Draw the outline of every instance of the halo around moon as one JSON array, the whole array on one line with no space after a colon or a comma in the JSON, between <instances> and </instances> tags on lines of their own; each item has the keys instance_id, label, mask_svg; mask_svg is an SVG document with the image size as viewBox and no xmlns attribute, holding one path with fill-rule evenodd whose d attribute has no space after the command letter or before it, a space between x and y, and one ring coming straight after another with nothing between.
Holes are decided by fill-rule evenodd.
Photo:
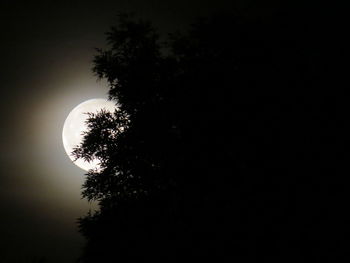
<instances>
[{"instance_id":1,"label":"halo around moon","mask_svg":"<svg viewBox=\"0 0 350 263\"><path fill-rule=\"evenodd\" d=\"M72 155L73 149L81 143L83 138L83 132L87 130L86 121L88 117L88 113L95 113L100 111L103 109L107 111L114 112L116 106L114 102L105 99L97 98L85 101L76 106L69 114L66 119L63 128L62 135L63 145L66 152L69 157L75 165L86 171L91 169L98 168L99 162L98 160L94 160L90 162L87 162L82 159L75 159Z\"/></svg>"}]
</instances>

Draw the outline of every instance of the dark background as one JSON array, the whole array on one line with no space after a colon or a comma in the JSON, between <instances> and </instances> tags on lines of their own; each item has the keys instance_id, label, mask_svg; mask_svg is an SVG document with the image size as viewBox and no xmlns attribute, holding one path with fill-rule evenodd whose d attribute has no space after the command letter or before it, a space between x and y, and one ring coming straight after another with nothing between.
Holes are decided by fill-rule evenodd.
<instances>
[{"instance_id":1,"label":"dark background","mask_svg":"<svg viewBox=\"0 0 350 263\"><path fill-rule=\"evenodd\" d=\"M73 107L86 99L106 96L107 88L104 82L97 83L91 71L94 47L103 47L105 38L104 33L115 21L115 15L119 12L134 12L136 16L151 20L163 33L184 29L195 17L230 12L237 13L252 19L268 19L274 13L283 10L295 10L298 17L301 13L304 19L309 20L310 27L307 31L313 42L322 45L322 51L326 51L321 60L325 67L324 74L328 74L327 81L314 91L329 99L325 103L323 119L318 121L327 123L325 132L332 131L328 149L322 157L322 161L329 160L329 164L325 166L330 177L322 177L322 183L317 183L315 187L329 185L334 199L321 200L335 209L326 213L333 213L334 217L331 222L336 225L338 217L344 219L344 210L348 199L343 177L335 176L330 180L332 172L338 174L346 168L346 151L333 152L348 145L346 134L348 125L345 120L348 110L347 101L342 89L342 75L344 70L341 54L342 39L345 34L342 14L335 15L333 4L295 4L288 6L272 1L257 3L253 1L226 1L222 0L210 1L134 1L2 1L0 5L1 18L1 52L0 69L2 102L0 108L0 118L1 122L0 139L2 150L0 157L0 262L27 262L36 257L46 257L49 262L69 262L78 256L84 240L77 232L75 221L77 217L85 214L91 206L84 200L80 200L80 188L83 181L83 171L71 164L64 151L61 141L61 131L65 118ZM318 173L321 169L319 163L315 161L314 165L309 165L310 173ZM315 184L311 181L304 184L303 192L308 193ZM343 222L335 231L345 231ZM322 234L321 229L314 231ZM294 169L297 173L300 167Z\"/></svg>"}]
</instances>

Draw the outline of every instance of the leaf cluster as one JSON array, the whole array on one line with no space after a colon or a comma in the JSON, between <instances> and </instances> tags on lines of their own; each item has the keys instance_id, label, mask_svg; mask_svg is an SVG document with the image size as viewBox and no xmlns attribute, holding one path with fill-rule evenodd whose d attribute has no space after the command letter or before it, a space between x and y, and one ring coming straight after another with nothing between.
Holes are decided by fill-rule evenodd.
<instances>
[{"instance_id":1,"label":"leaf cluster","mask_svg":"<svg viewBox=\"0 0 350 263\"><path fill-rule=\"evenodd\" d=\"M315 196L322 199L321 191L305 191L307 183L317 181L321 187L327 185L319 175L331 170L328 166L317 174L312 170L336 159L330 155L335 149L329 136L332 132L331 123L324 120L329 110L322 102L328 99L328 94L322 94L320 88L328 85L326 61L332 56L322 45L322 34L310 36L306 28L314 24L298 18L292 13L277 13L265 20L252 17L222 16L199 20L187 33L170 35L166 43L161 44L156 32L148 22L138 21L126 16L121 16L119 24L106 35L110 47L105 50L98 49L94 62L94 71L98 77L107 79L109 86L109 97L120 104L119 110L113 113L102 112L90 115L88 122L89 128L82 145L73 152L77 158L101 160L101 169L88 172L83 188L83 197L100 203L100 210L80 220L81 232L88 238L85 262L95 262L104 256L106 262L145 262L145 258L165 262L182 262L187 259L186 252L191 254L190 258L197 260L198 253L215 262L226 262L228 258L237 260L241 254L248 255L254 244L264 244L266 233L276 233L276 244L270 244L278 251L288 240L281 238L283 232L275 222L279 218L289 217L295 202L312 218L310 207ZM285 222L291 232L302 234L298 226ZM300 221L304 220L304 213L294 214ZM301 194L291 202L294 193ZM247 262L256 262L252 255ZM321 165L318 158L325 160Z\"/></svg>"}]
</instances>

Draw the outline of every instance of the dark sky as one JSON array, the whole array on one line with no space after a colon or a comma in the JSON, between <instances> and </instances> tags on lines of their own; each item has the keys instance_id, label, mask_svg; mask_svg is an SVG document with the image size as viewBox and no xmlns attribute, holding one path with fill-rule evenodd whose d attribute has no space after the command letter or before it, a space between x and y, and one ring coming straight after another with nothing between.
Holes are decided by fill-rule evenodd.
<instances>
[{"instance_id":1,"label":"dark sky","mask_svg":"<svg viewBox=\"0 0 350 263\"><path fill-rule=\"evenodd\" d=\"M24 1L12 0L0 2L1 36L0 47L1 57L0 61L1 91L0 118L1 122L0 139L2 150L0 157L0 262L28 262L31 258L44 256L51 262L70 262L78 256L84 241L77 231L75 222L78 217L84 215L90 207L86 200L81 200L80 192L84 171L74 166L65 154L62 144L61 133L64 120L72 108L84 100L99 97L106 97L107 88L103 82L98 83L90 70L95 47L102 47L104 43L104 33L113 23L118 12L133 12L138 16L151 20L163 32L181 29L198 16L225 11L239 10L245 12L258 9L261 14L269 13L270 6L256 8L251 1L241 1L245 4L234 4L232 0L220 0L206 1L200 0L148 1L144 0L88 1Z\"/></svg>"},{"instance_id":2,"label":"dark sky","mask_svg":"<svg viewBox=\"0 0 350 263\"><path fill-rule=\"evenodd\" d=\"M81 198L80 191L84 176L84 171L72 164L64 151L61 136L63 125L66 117L75 106L88 99L106 97L107 87L104 82L98 82L91 70L95 47L103 47L105 43L105 33L115 21L117 13L132 12L138 17L151 20L161 33L184 29L195 17L231 12L251 18L266 17L280 8L277 0L260 1L256 0L143 0L55 1L1 0L0 5L1 54L0 65L1 90L0 119L1 123L0 136L1 153L0 160L0 263L17 262L30 262L33 258L45 257L48 262L73 262L78 256L85 240L77 231L76 219L95 207ZM317 6L312 6L311 1L307 1L313 15L317 11ZM303 9L306 1L296 9ZM320 24L320 32L326 29ZM334 32L333 28L329 28L325 31ZM325 24L333 20L329 17ZM329 13L328 5L325 9Z\"/></svg>"}]
</instances>

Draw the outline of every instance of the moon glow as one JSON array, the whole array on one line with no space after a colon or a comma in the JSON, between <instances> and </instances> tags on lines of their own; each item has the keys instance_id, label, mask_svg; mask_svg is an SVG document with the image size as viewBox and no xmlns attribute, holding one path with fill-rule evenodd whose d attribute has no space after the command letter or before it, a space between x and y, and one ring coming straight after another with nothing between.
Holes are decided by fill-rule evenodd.
<instances>
[{"instance_id":1,"label":"moon glow","mask_svg":"<svg viewBox=\"0 0 350 263\"><path fill-rule=\"evenodd\" d=\"M111 101L104 99L96 98L98 99L91 99L81 103L74 108L69 114L66 119L63 128L62 135L63 145L66 152L69 157L75 165L86 171L93 169L98 167L99 162L98 160L94 160L90 162L87 162L82 159L73 160L75 159L72 155L72 150L82 142L83 137L82 133L88 129L85 123L88 117L88 113L95 113L100 111L103 109L107 111L113 112L116 108L115 103Z\"/></svg>"}]
</instances>

